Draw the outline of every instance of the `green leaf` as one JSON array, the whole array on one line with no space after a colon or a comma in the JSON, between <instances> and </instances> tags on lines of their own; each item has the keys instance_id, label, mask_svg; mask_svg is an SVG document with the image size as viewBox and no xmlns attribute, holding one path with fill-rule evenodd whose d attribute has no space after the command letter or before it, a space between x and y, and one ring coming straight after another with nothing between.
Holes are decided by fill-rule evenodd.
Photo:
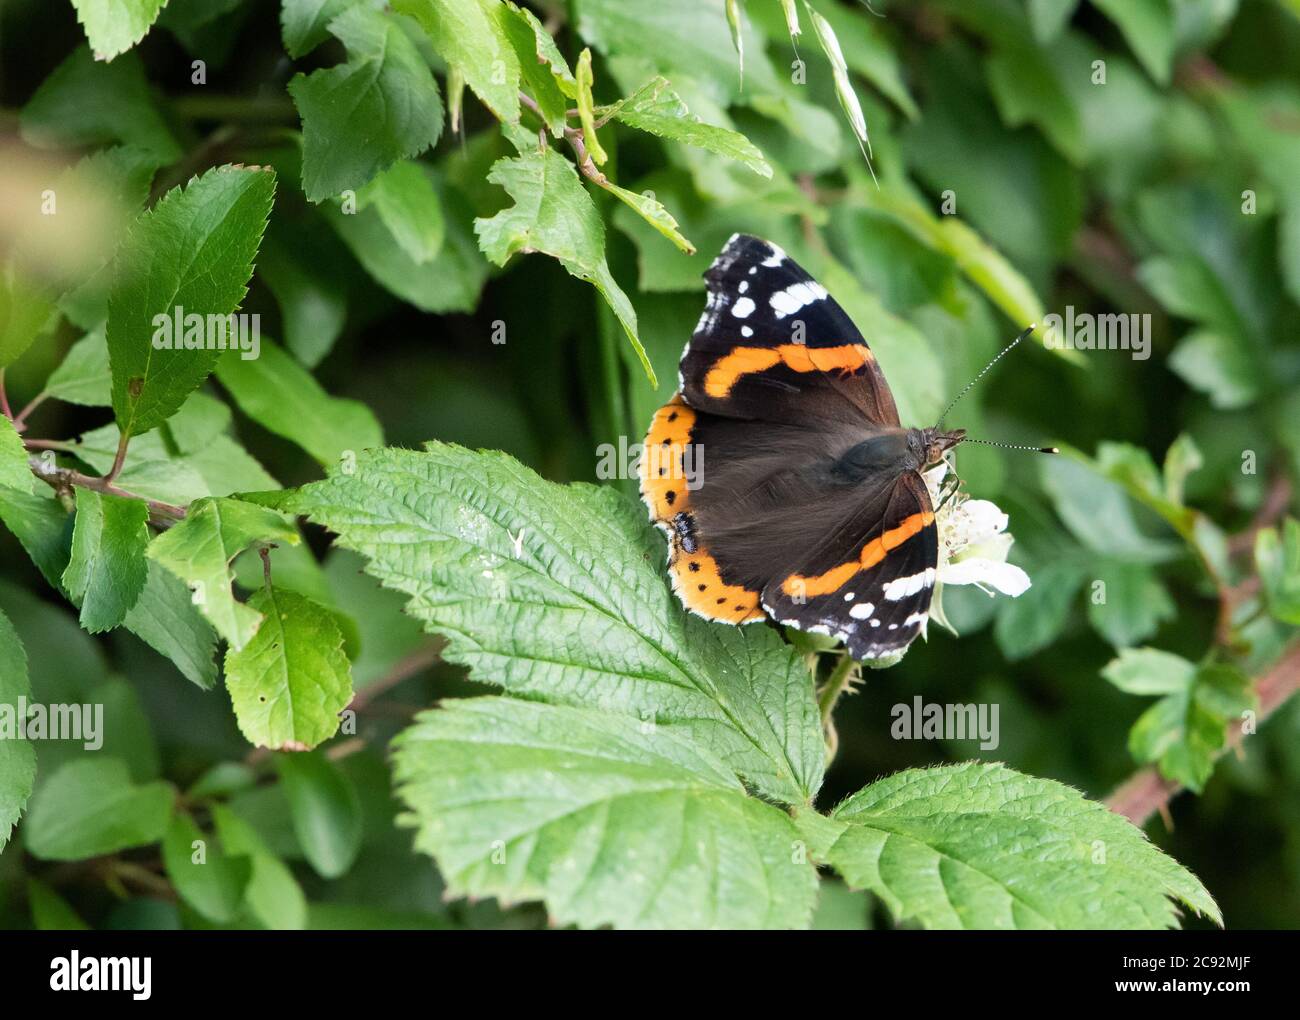
<instances>
[{"instance_id":1,"label":"green leaf","mask_svg":"<svg viewBox=\"0 0 1300 1020\"><path fill-rule=\"evenodd\" d=\"M464 80L486 106L501 120L511 123L519 121L520 64L506 28L511 12L498 0L394 0L393 9L414 18L423 27L438 54L462 75Z\"/></svg>"},{"instance_id":2,"label":"green leaf","mask_svg":"<svg viewBox=\"0 0 1300 1020\"><path fill-rule=\"evenodd\" d=\"M1065 448L1063 456L1043 458L1040 467L1043 488L1052 499L1056 512L1073 534L1092 550L1105 556L1126 558L1138 562L1156 562L1168 558L1172 551L1168 542L1147 537L1138 528L1128 496L1123 487L1100 473L1100 469L1072 451Z\"/></svg>"},{"instance_id":3,"label":"green leaf","mask_svg":"<svg viewBox=\"0 0 1300 1020\"><path fill-rule=\"evenodd\" d=\"M229 316L242 301L273 198L276 178L270 169L223 166L192 180L184 190L174 189L137 220L118 252L117 279L111 293L106 335L113 381L112 396L117 424L124 434L135 436L155 428L175 412L212 369L221 352L207 349L158 349L153 339L159 334L159 316L172 321L179 307L185 316Z\"/></svg>"},{"instance_id":4,"label":"green leaf","mask_svg":"<svg viewBox=\"0 0 1300 1020\"><path fill-rule=\"evenodd\" d=\"M578 83L550 35L532 12L508 2L504 5L510 13L499 18L501 26L514 49L519 63L522 87L536 102L544 122L554 137L562 137L565 129L568 100L579 96Z\"/></svg>"},{"instance_id":5,"label":"green leaf","mask_svg":"<svg viewBox=\"0 0 1300 1020\"><path fill-rule=\"evenodd\" d=\"M280 18L284 47L291 57L295 59L302 57L328 38L330 23L352 4L355 0L282 0Z\"/></svg>"},{"instance_id":6,"label":"green leaf","mask_svg":"<svg viewBox=\"0 0 1300 1020\"><path fill-rule=\"evenodd\" d=\"M359 207L374 206L384 224L398 244L416 264L423 265L437 256L443 244L445 227L440 200L428 174L420 164L402 160L374 179L358 196Z\"/></svg>"},{"instance_id":7,"label":"green leaf","mask_svg":"<svg viewBox=\"0 0 1300 1020\"><path fill-rule=\"evenodd\" d=\"M709 92L726 106L743 92L770 95L779 87L776 76L763 51L763 38L750 26L745 26L744 35L749 56L743 90L737 69L731 31L725 15L724 0L657 0L652 4L629 4L622 0L577 0L571 5L576 14L577 35L607 57L628 56L642 58L671 79L688 75L705 84Z\"/></svg>"},{"instance_id":8,"label":"green leaf","mask_svg":"<svg viewBox=\"0 0 1300 1020\"><path fill-rule=\"evenodd\" d=\"M313 368L330 352L343 330L347 318L348 300L345 283L331 266L322 266L319 261L322 242L338 246L337 239L326 233L322 240L315 230L305 239L300 232L289 242L272 221L258 258L257 273L270 289L281 309L285 345L304 365ZM312 224L322 230L323 224Z\"/></svg>"},{"instance_id":9,"label":"green leaf","mask_svg":"<svg viewBox=\"0 0 1300 1020\"><path fill-rule=\"evenodd\" d=\"M218 923L229 923L236 920L252 870L248 858L232 856L223 849L218 840L204 834L187 812L179 811L174 815L162 841L162 858L168 876L180 897L190 906L209 920Z\"/></svg>"},{"instance_id":10,"label":"green leaf","mask_svg":"<svg viewBox=\"0 0 1300 1020\"><path fill-rule=\"evenodd\" d=\"M86 335L72 345L64 359L47 380L44 391L47 396L83 406L111 406L111 374L104 329L99 327Z\"/></svg>"},{"instance_id":11,"label":"green leaf","mask_svg":"<svg viewBox=\"0 0 1300 1020\"><path fill-rule=\"evenodd\" d=\"M1028 12L1035 38L1041 43L1048 43L1057 36L1069 21L1079 4L1079 0L1029 0Z\"/></svg>"},{"instance_id":12,"label":"green leaf","mask_svg":"<svg viewBox=\"0 0 1300 1020\"><path fill-rule=\"evenodd\" d=\"M247 856L251 861L251 876L245 891L246 904L253 917L266 928L280 930L298 930L305 927L307 920L307 903L302 890L289 868L266 845L254 828L223 804L213 804L212 814L219 836L229 853Z\"/></svg>"},{"instance_id":13,"label":"green leaf","mask_svg":"<svg viewBox=\"0 0 1300 1020\"><path fill-rule=\"evenodd\" d=\"M256 543L277 542L298 543L299 537L294 527L277 514L239 500L224 498L204 498L192 504L185 519L155 539L149 547L148 555L189 585L194 594L194 603L222 637L236 650L243 648L258 631L263 616L256 606L236 602L231 589L232 576L230 564L236 555Z\"/></svg>"},{"instance_id":14,"label":"green leaf","mask_svg":"<svg viewBox=\"0 0 1300 1020\"><path fill-rule=\"evenodd\" d=\"M40 148L76 148L118 142L139 147L153 154L160 164L170 164L180 157L181 150L156 107L139 58L133 52L106 64L94 60L88 47L79 47L45 79L21 112L20 129L25 141Z\"/></svg>"},{"instance_id":15,"label":"green leaf","mask_svg":"<svg viewBox=\"0 0 1300 1020\"><path fill-rule=\"evenodd\" d=\"M35 929L41 931L83 931L91 930L65 899L46 884L37 879L29 877L27 881L28 900Z\"/></svg>"},{"instance_id":16,"label":"green leaf","mask_svg":"<svg viewBox=\"0 0 1300 1020\"><path fill-rule=\"evenodd\" d=\"M346 45L349 60L343 65L295 76L287 86L303 120L303 188L308 199L315 203L349 189L358 189L399 160L418 155L436 143L442 128L443 108L435 79L418 51L396 20L364 5L351 6L330 23L330 31Z\"/></svg>"},{"instance_id":17,"label":"green leaf","mask_svg":"<svg viewBox=\"0 0 1300 1020\"><path fill-rule=\"evenodd\" d=\"M593 202L580 183L574 165L549 148L543 152L533 150L517 158L502 159L493 164L487 180L503 186L515 203L492 217L474 220L481 250L497 265L504 265L514 253L522 250L539 251L556 258L572 275L593 284L609 304L625 330L653 387L659 385L637 334L636 315L630 301L614 279L605 260L604 226Z\"/></svg>"},{"instance_id":18,"label":"green leaf","mask_svg":"<svg viewBox=\"0 0 1300 1020\"><path fill-rule=\"evenodd\" d=\"M522 696L603 710L693 735L763 795L789 804L808 801L821 783L824 748L810 677L800 658L767 628L718 626L684 613L665 579L663 538L647 522L644 509L611 489L548 483L504 454L471 452L451 445L431 444L425 452L388 449L361 454L353 473L340 473L291 493L258 494L257 499L309 517L339 534L337 543L368 558L368 573L409 598L407 611L433 632L449 636L443 659L468 666L480 681L497 683Z\"/></svg>"},{"instance_id":19,"label":"green leaf","mask_svg":"<svg viewBox=\"0 0 1300 1020\"><path fill-rule=\"evenodd\" d=\"M47 779L32 799L24 825L25 848L34 856L44 860L73 861L99 856L157 842L167 829L171 816L175 791L166 781L133 785L125 761L98 755L68 762Z\"/></svg>"},{"instance_id":20,"label":"green leaf","mask_svg":"<svg viewBox=\"0 0 1300 1020\"><path fill-rule=\"evenodd\" d=\"M1275 528L1263 528L1256 534L1254 555L1269 612L1276 619L1292 625L1300 625L1300 521L1288 517L1282 525L1281 533Z\"/></svg>"},{"instance_id":21,"label":"green leaf","mask_svg":"<svg viewBox=\"0 0 1300 1020\"><path fill-rule=\"evenodd\" d=\"M36 754L32 743L26 739L19 739L16 732L19 713L19 699L29 699L31 695L26 653L20 638L6 615L0 611L0 851L4 848L33 790L36 772Z\"/></svg>"},{"instance_id":22,"label":"green leaf","mask_svg":"<svg viewBox=\"0 0 1300 1020\"><path fill-rule=\"evenodd\" d=\"M1012 660L1024 658L1046 647L1056 638L1068 621L1071 607L1088 571L1084 565L1073 561L1061 560L1047 562L1032 570L1033 583L1030 589L1015 599L1001 600L995 625L995 636L999 647L1007 658Z\"/></svg>"},{"instance_id":23,"label":"green leaf","mask_svg":"<svg viewBox=\"0 0 1300 1020\"><path fill-rule=\"evenodd\" d=\"M489 271L473 236L467 204L453 189L441 188L440 204L446 215L444 240L436 257L424 264L416 263L395 239L376 208L363 208L349 215L327 205L329 221L368 274L389 291L424 311L436 313L473 311Z\"/></svg>"},{"instance_id":24,"label":"green leaf","mask_svg":"<svg viewBox=\"0 0 1300 1020\"><path fill-rule=\"evenodd\" d=\"M758 148L743 135L731 129L709 124L693 115L665 77L654 77L630 96L611 106L599 108L598 113L603 120L612 119L663 138L693 146L739 162L765 178L772 178L772 168Z\"/></svg>"},{"instance_id":25,"label":"green leaf","mask_svg":"<svg viewBox=\"0 0 1300 1020\"><path fill-rule=\"evenodd\" d=\"M892 217L926 245L950 256L965 275L998 307L1015 323L1042 323L1046 313L1042 301L1026 278L1001 254L968 225L954 216L936 217L912 196L887 187L879 194L867 196L875 206ZM1083 357L1079 352L1063 348L1052 348L1058 355L1077 362ZM1043 343L1044 331L1034 334Z\"/></svg>"},{"instance_id":26,"label":"green leaf","mask_svg":"<svg viewBox=\"0 0 1300 1020\"><path fill-rule=\"evenodd\" d=\"M0 414L0 487L8 487L30 492L34 478L29 465L28 454L21 438L8 417Z\"/></svg>"},{"instance_id":27,"label":"green leaf","mask_svg":"<svg viewBox=\"0 0 1300 1020\"><path fill-rule=\"evenodd\" d=\"M1177 901L1221 924L1219 908L1195 876L1157 849L1132 823L1062 783L1026 776L998 764L969 763L900 772L868 786L839 805L828 819L807 819L810 848L817 858L832 865L852 887L868 889L881 898L897 920L915 920L928 928L1002 929L1167 928L1177 924Z\"/></svg>"},{"instance_id":28,"label":"green leaf","mask_svg":"<svg viewBox=\"0 0 1300 1020\"><path fill-rule=\"evenodd\" d=\"M1092 585L1099 581L1104 582L1104 597L1098 600L1099 589L1093 589L1088 600L1088 613L1091 624L1104 638L1117 648L1130 647L1150 638L1162 622L1173 619L1176 613L1174 604L1156 573L1146 564L1121 561L1100 561Z\"/></svg>"},{"instance_id":29,"label":"green leaf","mask_svg":"<svg viewBox=\"0 0 1300 1020\"><path fill-rule=\"evenodd\" d=\"M1195 664L1175 654L1153 648L1125 649L1102 670L1102 675L1119 690L1136 695L1163 695L1185 691L1191 683L1197 668Z\"/></svg>"},{"instance_id":30,"label":"green leaf","mask_svg":"<svg viewBox=\"0 0 1300 1020\"><path fill-rule=\"evenodd\" d=\"M1167 449L1163 465L1164 496L1170 502L1180 506L1184 503L1184 486L1188 476L1203 466L1204 460L1199 448L1190 435L1182 432Z\"/></svg>"},{"instance_id":31,"label":"green leaf","mask_svg":"<svg viewBox=\"0 0 1300 1020\"><path fill-rule=\"evenodd\" d=\"M148 566L145 555L149 543L147 506L143 501L99 493L85 488L76 488L76 512L70 561L63 575L64 586L72 600L80 605L80 623L89 633L97 633L119 627L138 601L145 585Z\"/></svg>"},{"instance_id":32,"label":"green leaf","mask_svg":"<svg viewBox=\"0 0 1300 1020\"><path fill-rule=\"evenodd\" d=\"M1186 680L1183 689L1166 694L1139 717L1129 733L1129 748L1135 759L1143 763L1155 763L1164 777L1200 793L1213 771L1215 762L1225 745L1227 724L1255 705L1249 678L1233 666L1212 663L1198 667Z\"/></svg>"},{"instance_id":33,"label":"green leaf","mask_svg":"<svg viewBox=\"0 0 1300 1020\"><path fill-rule=\"evenodd\" d=\"M143 38L168 0L71 0L97 60L108 61L131 48Z\"/></svg>"},{"instance_id":34,"label":"green leaf","mask_svg":"<svg viewBox=\"0 0 1300 1020\"><path fill-rule=\"evenodd\" d=\"M1093 0L1094 4L1115 23L1149 74L1162 86L1170 83L1176 38L1175 29L1175 12L1169 0Z\"/></svg>"},{"instance_id":35,"label":"green leaf","mask_svg":"<svg viewBox=\"0 0 1300 1020\"><path fill-rule=\"evenodd\" d=\"M751 796L718 757L681 734L654 731L634 718L605 712L488 697L444 703L443 709L424 713L395 742L395 773L401 796L416 817L418 849L434 856L453 894L497 897L504 903L541 898L554 923L629 928L800 928L809 925L816 891L816 872L797 852L798 835L784 812Z\"/></svg>"},{"instance_id":36,"label":"green leaf","mask_svg":"<svg viewBox=\"0 0 1300 1020\"><path fill-rule=\"evenodd\" d=\"M360 853L363 830L361 803L355 786L340 769L321 753L280 754L276 759L277 770L289 804L294 830L308 860L319 874L326 878L337 878L347 872Z\"/></svg>"},{"instance_id":37,"label":"green leaf","mask_svg":"<svg viewBox=\"0 0 1300 1020\"><path fill-rule=\"evenodd\" d=\"M55 307L48 293L28 279L20 269L10 263L0 262L0 370L12 364L29 349L36 339L51 328Z\"/></svg>"},{"instance_id":38,"label":"green leaf","mask_svg":"<svg viewBox=\"0 0 1300 1020\"><path fill-rule=\"evenodd\" d=\"M284 588L262 588L250 598L247 609L267 617L245 646L232 645L225 662L226 683L241 732L254 746L299 749L314 747L334 734L340 725L338 715L352 698L350 665L343 651L343 636L333 615L313 601Z\"/></svg>"},{"instance_id":39,"label":"green leaf","mask_svg":"<svg viewBox=\"0 0 1300 1020\"><path fill-rule=\"evenodd\" d=\"M1182 339L1168 358L1169 366L1191 387L1206 394L1214 407L1228 410L1248 406L1258 398L1261 386L1254 361L1239 340L1211 330L1197 330Z\"/></svg>"},{"instance_id":40,"label":"green leaf","mask_svg":"<svg viewBox=\"0 0 1300 1020\"><path fill-rule=\"evenodd\" d=\"M211 689L216 680L215 654L217 638L213 629L194 605L192 593L183 582L153 560L148 560L146 581L139 598L125 618L124 626L160 654L169 659L186 678L204 690Z\"/></svg>"},{"instance_id":41,"label":"green leaf","mask_svg":"<svg viewBox=\"0 0 1300 1020\"><path fill-rule=\"evenodd\" d=\"M1026 39L998 47L988 61L986 68L990 89L1004 123L1013 128L1029 123L1035 124L1072 163L1081 164L1085 161L1086 149L1082 112L1060 74L1058 64L1060 54L1043 48Z\"/></svg>"},{"instance_id":42,"label":"green leaf","mask_svg":"<svg viewBox=\"0 0 1300 1020\"><path fill-rule=\"evenodd\" d=\"M677 222L664 206L652 195L631 191L607 181L604 187L636 212L657 231L670 240L680 250L689 255L695 254L696 247L679 232Z\"/></svg>"},{"instance_id":43,"label":"green leaf","mask_svg":"<svg viewBox=\"0 0 1300 1020\"><path fill-rule=\"evenodd\" d=\"M61 503L52 495L34 495L28 490L0 487L0 520L17 539L48 582L57 591L61 591L61 579L69 559L69 542L68 515Z\"/></svg>"},{"instance_id":44,"label":"green leaf","mask_svg":"<svg viewBox=\"0 0 1300 1020\"><path fill-rule=\"evenodd\" d=\"M260 357L246 361L235 351L218 361L217 377L244 413L271 431L299 445L323 465L335 464L346 450L357 450L384 445L383 432L371 409L358 401L330 396L309 372L281 348L264 337L261 342Z\"/></svg>"}]
</instances>

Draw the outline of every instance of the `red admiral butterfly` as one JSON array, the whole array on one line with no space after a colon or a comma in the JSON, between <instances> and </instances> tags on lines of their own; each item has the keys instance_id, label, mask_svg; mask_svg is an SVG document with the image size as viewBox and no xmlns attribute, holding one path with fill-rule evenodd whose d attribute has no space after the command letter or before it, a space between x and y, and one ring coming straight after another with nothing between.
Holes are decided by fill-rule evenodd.
<instances>
[{"instance_id":1,"label":"red admiral butterfly","mask_svg":"<svg viewBox=\"0 0 1300 1020\"><path fill-rule=\"evenodd\" d=\"M903 651L925 628L938 569L939 543L935 514L922 472L965 438L964 430L903 428L888 384L864 338L828 292L778 247L753 236L734 235L706 274L708 303L680 362L680 391L653 416L641 462L641 492L652 519L670 537L669 567L674 590L687 609L712 620L741 625L770 617L779 623L841 639L857 659L881 658Z\"/></svg>"}]
</instances>

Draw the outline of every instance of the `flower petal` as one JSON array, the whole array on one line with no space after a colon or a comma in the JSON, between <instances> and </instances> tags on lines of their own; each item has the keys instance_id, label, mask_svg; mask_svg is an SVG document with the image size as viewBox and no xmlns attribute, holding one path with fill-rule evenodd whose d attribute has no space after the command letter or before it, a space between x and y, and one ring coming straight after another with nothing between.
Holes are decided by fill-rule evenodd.
<instances>
[{"instance_id":1,"label":"flower petal","mask_svg":"<svg viewBox=\"0 0 1300 1020\"><path fill-rule=\"evenodd\" d=\"M944 584L969 584L988 585L1007 595L1018 597L1031 586L1030 579L1023 569L1015 565L980 557L973 557L949 564L943 570L940 578Z\"/></svg>"},{"instance_id":2,"label":"flower petal","mask_svg":"<svg viewBox=\"0 0 1300 1020\"><path fill-rule=\"evenodd\" d=\"M961 511L967 516L966 529L966 544L973 545L982 542L1004 531L1008 525L1008 516L989 500L971 499L962 504Z\"/></svg>"}]
</instances>

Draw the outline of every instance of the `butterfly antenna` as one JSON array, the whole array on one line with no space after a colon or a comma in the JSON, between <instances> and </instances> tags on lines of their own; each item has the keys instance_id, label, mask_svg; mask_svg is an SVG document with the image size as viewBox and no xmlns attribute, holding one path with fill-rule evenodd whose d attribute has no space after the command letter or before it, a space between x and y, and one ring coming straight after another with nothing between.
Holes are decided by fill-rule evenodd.
<instances>
[{"instance_id":1,"label":"butterfly antenna","mask_svg":"<svg viewBox=\"0 0 1300 1020\"><path fill-rule=\"evenodd\" d=\"M937 427L941 429L948 414L960 399L966 395L1000 359L1008 353L1036 329L1036 322L1021 332L1013 341L1004 348L961 390L944 411L939 420Z\"/></svg>"},{"instance_id":2,"label":"butterfly antenna","mask_svg":"<svg viewBox=\"0 0 1300 1020\"><path fill-rule=\"evenodd\" d=\"M968 443L973 443L1006 449L1017 450L1047 454L1059 454L1059 449L1055 447L1036 447L1025 445L1010 444L966 437L962 441Z\"/></svg>"}]
</instances>

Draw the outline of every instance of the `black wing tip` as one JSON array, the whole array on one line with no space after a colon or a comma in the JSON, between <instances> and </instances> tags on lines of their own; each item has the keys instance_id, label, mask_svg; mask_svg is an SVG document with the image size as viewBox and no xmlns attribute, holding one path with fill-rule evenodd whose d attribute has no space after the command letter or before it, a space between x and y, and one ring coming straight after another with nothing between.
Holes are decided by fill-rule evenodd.
<instances>
[{"instance_id":1,"label":"black wing tip","mask_svg":"<svg viewBox=\"0 0 1300 1020\"><path fill-rule=\"evenodd\" d=\"M783 249L774 243L752 235L738 232L732 235L704 274L705 278L711 282L721 279L736 267L745 268L774 259L785 261L788 257Z\"/></svg>"}]
</instances>

